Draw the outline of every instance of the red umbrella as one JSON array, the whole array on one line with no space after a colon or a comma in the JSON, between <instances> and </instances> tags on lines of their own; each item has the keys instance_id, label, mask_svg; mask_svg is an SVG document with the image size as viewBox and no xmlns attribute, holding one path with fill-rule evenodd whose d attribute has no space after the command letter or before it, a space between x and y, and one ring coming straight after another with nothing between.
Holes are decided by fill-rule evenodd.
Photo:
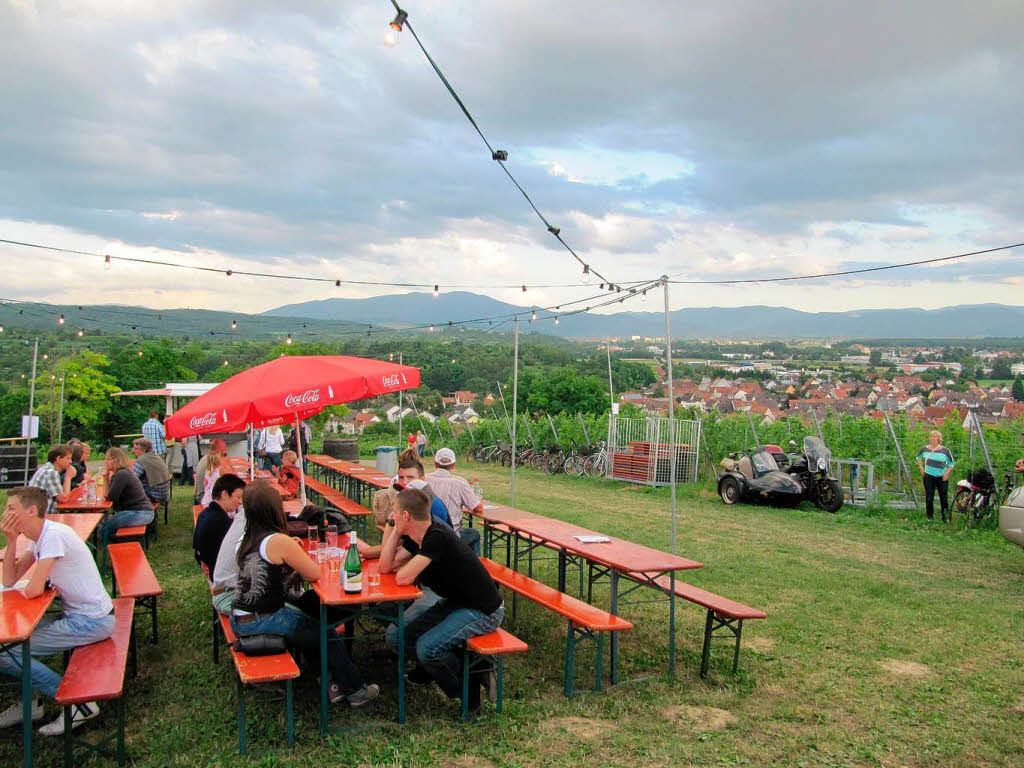
<instances>
[{"instance_id":1,"label":"red umbrella","mask_svg":"<svg viewBox=\"0 0 1024 768\"><path fill-rule=\"evenodd\" d=\"M327 406L418 387L420 383L420 371L414 367L357 357L339 356L284 356L237 374L196 399L165 420L167 437L179 438L211 432L235 432L294 421L299 429L299 421L319 413ZM305 503L305 483L301 476L302 498ZM301 439L296 444L301 449Z\"/></svg>"}]
</instances>

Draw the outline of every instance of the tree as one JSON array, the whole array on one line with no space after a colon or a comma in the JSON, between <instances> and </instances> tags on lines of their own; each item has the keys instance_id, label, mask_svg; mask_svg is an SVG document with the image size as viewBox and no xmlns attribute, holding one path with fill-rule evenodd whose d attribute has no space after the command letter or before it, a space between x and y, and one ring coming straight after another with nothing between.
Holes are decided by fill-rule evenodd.
<instances>
[{"instance_id":1,"label":"tree","mask_svg":"<svg viewBox=\"0 0 1024 768\"><path fill-rule=\"evenodd\" d=\"M992 372L992 379L1009 379L1012 377L1011 364L1009 359L1004 357L999 357L993 361Z\"/></svg>"},{"instance_id":2,"label":"tree","mask_svg":"<svg viewBox=\"0 0 1024 768\"><path fill-rule=\"evenodd\" d=\"M869 364L873 366L880 366L882 362L882 353L881 349L876 347L871 350L869 357Z\"/></svg>"},{"instance_id":3,"label":"tree","mask_svg":"<svg viewBox=\"0 0 1024 768\"><path fill-rule=\"evenodd\" d=\"M581 376L572 368L562 367L547 375L536 375L530 383L530 389L526 399L528 408L533 412L560 413L601 413L608 409L608 396L601 379L593 375Z\"/></svg>"},{"instance_id":4,"label":"tree","mask_svg":"<svg viewBox=\"0 0 1024 768\"><path fill-rule=\"evenodd\" d=\"M60 360L52 367L41 373L40 378L41 386L37 387L37 411L43 424L47 427L51 442L56 440L58 432L64 440L71 435L92 438L98 437L104 418L113 410L114 404L111 394L120 390L114 378L106 372L110 365L109 359L104 355L88 350L80 350L72 356ZM63 395L63 430L59 428L58 422L61 417L61 376L64 380Z\"/></svg>"},{"instance_id":5,"label":"tree","mask_svg":"<svg viewBox=\"0 0 1024 768\"><path fill-rule=\"evenodd\" d=\"M1020 376L1017 376L1011 388L1012 399L1019 402L1024 402L1024 382Z\"/></svg>"}]
</instances>

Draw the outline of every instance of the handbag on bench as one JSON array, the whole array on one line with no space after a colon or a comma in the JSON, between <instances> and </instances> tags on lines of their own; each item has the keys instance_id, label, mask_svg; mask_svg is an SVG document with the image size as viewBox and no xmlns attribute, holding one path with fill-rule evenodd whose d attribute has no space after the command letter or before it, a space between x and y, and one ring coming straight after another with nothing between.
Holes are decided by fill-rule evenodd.
<instances>
[{"instance_id":1,"label":"handbag on bench","mask_svg":"<svg viewBox=\"0 0 1024 768\"><path fill-rule=\"evenodd\" d=\"M232 646L234 650L249 656L273 655L287 651L287 644L285 636L269 634L256 634L244 636L237 636Z\"/></svg>"}]
</instances>

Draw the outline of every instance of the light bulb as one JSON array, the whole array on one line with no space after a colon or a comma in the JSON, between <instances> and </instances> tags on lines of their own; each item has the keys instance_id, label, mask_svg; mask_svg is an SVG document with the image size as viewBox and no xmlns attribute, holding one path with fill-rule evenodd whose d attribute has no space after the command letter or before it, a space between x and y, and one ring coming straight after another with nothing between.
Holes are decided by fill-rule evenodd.
<instances>
[{"instance_id":1,"label":"light bulb","mask_svg":"<svg viewBox=\"0 0 1024 768\"><path fill-rule=\"evenodd\" d=\"M588 284L591 280L590 270L589 265L585 264L583 268L582 281L583 283Z\"/></svg>"},{"instance_id":2,"label":"light bulb","mask_svg":"<svg viewBox=\"0 0 1024 768\"><path fill-rule=\"evenodd\" d=\"M60 314L58 321L59 324L62 325L65 323L65 318L64 314Z\"/></svg>"},{"instance_id":3,"label":"light bulb","mask_svg":"<svg viewBox=\"0 0 1024 768\"><path fill-rule=\"evenodd\" d=\"M537 315L536 311L532 311L531 314L531 322L536 320L537 319Z\"/></svg>"},{"instance_id":4,"label":"light bulb","mask_svg":"<svg viewBox=\"0 0 1024 768\"><path fill-rule=\"evenodd\" d=\"M439 295L439 286L435 283L433 290L433 295L436 299Z\"/></svg>"},{"instance_id":5,"label":"light bulb","mask_svg":"<svg viewBox=\"0 0 1024 768\"><path fill-rule=\"evenodd\" d=\"M292 344L292 337L289 333L286 339L286 344Z\"/></svg>"},{"instance_id":6,"label":"light bulb","mask_svg":"<svg viewBox=\"0 0 1024 768\"><path fill-rule=\"evenodd\" d=\"M48 359L48 355L49 354L45 353L42 356L43 360L44 360Z\"/></svg>"},{"instance_id":7,"label":"light bulb","mask_svg":"<svg viewBox=\"0 0 1024 768\"><path fill-rule=\"evenodd\" d=\"M395 47L399 41L400 34L398 29L394 28L393 26L389 26L384 37L384 43L386 47Z\"/></svg>"},{"instance_id":8,"label":"light bulb","mask_svg":"<svg viewBox=\"0 0 1024 768\"><path fill-rule=\"evenodd\" d=\"M111 267L111 259L110 255L105 255L104 260L104 270L109 270Z\"/></svg>"},{"instance_id":9,"label":"light bulb","mask_svg":"<svg viewBox=\"0 0 1024 768\"><path fill-rule=\"evenodd\" d=\"M84 334L84 330L80 328L77 332L77 336L82 337Z\"/></svg>"},{"instance_id":10,"label":"light bulb","mask_svg":"<svg viewBox=\"0 0 1024 768\"><path fill-rule=\"evenodd\" d=\"M237 329L237 322L236 320L232 320L231 324L231 328L233 329Z\"/></svg>"},{"instance_id":11,"label":"light bulb","mask_svg":"<svg viewBox=\"0 0 1024 768\"><path fill-rule=\"evenodd\" d=\"M226 360L223 361L223 366L227 366L228 365L228 361Z\"/></svg>"},{"instance_id":12,"label":"light bulb","mask_svg":"<svg viewBox=\"0 0 1024 768\"><path fill-rule=\"evenodd\" d=\"M430 325L428 331L430 332L434 332L435 329L433 325Z\"/></svg>"},{"instance_id":13,"label":"light bulb","mask_svg":"<svg viewBox=\"0 0 1024 768\"><path fill-rule=\"evenodd\" d=\"M555 319L555 323L556 325L560 324L560 321L558 316L556 316Z\"/></svg>"},{"instance_id":14,"label":"light bulb","mask_svg":"<svg viewBox=\"0 0 1024 768\"><path fill-rule=\"evenodd\" d=\"M142 350L139 350L137 354L140 358L143 354Z\"/></svg>"}]
</instances>

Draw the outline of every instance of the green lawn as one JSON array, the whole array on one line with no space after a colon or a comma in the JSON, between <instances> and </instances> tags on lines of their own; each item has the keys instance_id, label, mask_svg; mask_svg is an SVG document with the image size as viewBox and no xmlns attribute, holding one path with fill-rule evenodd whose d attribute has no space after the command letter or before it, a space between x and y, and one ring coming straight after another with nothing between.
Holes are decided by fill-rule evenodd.
<instances>
[{"instance_id":1,"label":"green lawn","mask_svg":"<svg viewBox=\"0 0 1024 768\"><path fill-rule=\"evenodd\" d=\"M780 765L785 766L1016 766L1024 764L1024 618L1024 552L1005 544L996 532L953 530L907 517L724 506L707 491L686 490L679 502L679 552L706 564L686 580L767 611L770 618L745 626L739 676L728 674L729 651L717 646L707 682L697 677L703 614L692 606L679 608L679 675L671 681L665 673L667 605L630 606L623 613L637 625L622 641L623 676L648 679L566 700L560 692L565 625L546 612L523 603L512 631L532 646L527 656L510 659L506 669L506 713L466 727L456 721L456 708L433 690L411 691L407 725L395 725L395 676L374 638L356 646L368 678L382 683L383 696L363 712L335 708L334 724L353 728L324 742L318 735L315 689L304 681L297 689L298 751L283 750L282 703L268 694L249 697L250 757L236 756L234 671L225 657L217 667L210 662L208 592L191 557L191 514L182 493L175 497L171 524L149 553L166 593L160 605L160 647L143 644L140 677L127 683L128 745L136 766L341 766L345 765L576 766ZM522 470L517 476L517 506L662 548L669 547L668 494L588 479L552 478ZM507 477L499 468L466 466L463 474L479 477L489 497L507 501ZM0 766L20 763L20 735L12 730L0 736ZM61 760L60 743L39 738L36 766L54 766ZM590 655L578 660L577 685L587 686ZM547 560L538 573L552 584L554 565ZM111 725L112 707L106 707L102 724Z\"/></svg>"}]
</instances>

